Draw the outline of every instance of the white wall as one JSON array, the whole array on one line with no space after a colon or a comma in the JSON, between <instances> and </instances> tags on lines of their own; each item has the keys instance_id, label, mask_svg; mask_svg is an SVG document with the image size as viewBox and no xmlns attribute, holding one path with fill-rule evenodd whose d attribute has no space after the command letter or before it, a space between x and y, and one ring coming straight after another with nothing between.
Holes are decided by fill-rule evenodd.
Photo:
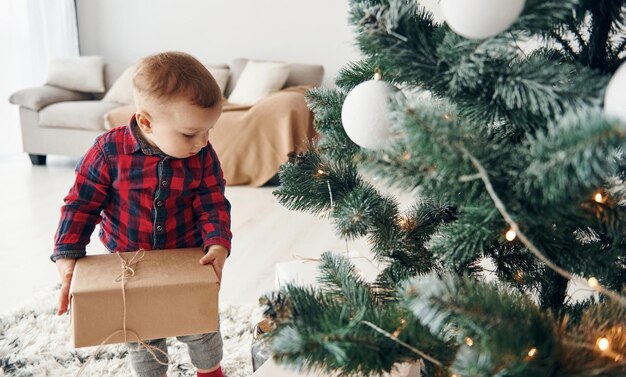
<instances>
[{"instance_id":1,"label":"white wall","mask_svg":"<svg viewBox=\"0 0 626 377\"><path fill-rule=\"evenodd\" d=\"M337 71L348 62L359 58L359 51L354 45L354 31L348 20L348 0L76 0L81 51L82 55L103 55L106 61L129 64L143 56L166 50L178 50L190 53L206 63L229 63L233 58L244 57L254 59L280 60L292 62L323 64L326 69L324 84L328 86L333 84ZM420 2L439 16L437 0L421 0Z\"/></svg>"},{"instance_id":2,"label":"white wall","mask_svg":"<svg viewBox=\"0 0 626 377\"><path fill-rule=\"evenodd\" d=\"M347 62L358 58L358 51L354 45L353 29L348 22L348 1L337 0L77 0L78 21L81 51L82 55L100 54L109 62L131 63L142 56L165 50L178 50L190 53L206 63L228 63L235 58L242 57L293 62L323 64L326 69L324 85L330 85L339 69Z\"/></svg>"}]
</instances>

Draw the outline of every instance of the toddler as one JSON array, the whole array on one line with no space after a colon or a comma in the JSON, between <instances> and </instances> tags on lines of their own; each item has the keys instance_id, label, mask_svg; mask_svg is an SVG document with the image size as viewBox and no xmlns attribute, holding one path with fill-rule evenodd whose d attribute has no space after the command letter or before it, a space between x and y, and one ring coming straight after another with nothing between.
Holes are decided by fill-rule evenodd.
<instances>
[{"instance_id":1,"label":"toddler","mask_svg":"<svg viewBox=\"0 0 626 377\"><path fill-rule=\"evenodd\" d=\"M209 132L222 113L222 93L213 77L200 62L188 54L177 52L165 52L142 59L137 65L133 81L136 110L128 125L115 128L101 135L78 163L75 182L65 200L51 258L56 263L62 282L58 312L59 316L67 311L70 282L76 260L86 254L85 248L96 225L100 223L99 238L110 252L201 247L206 253L198 263L212 264L220 280L225 261L230 252L231 239L230 222L230 204L224 195L225 183L218 158L209 141ZM191 361L197 369L197 376L221 377L222 340L221 333L214 333L177 337L187 344ZM144 348L132 343L128 347L131 364L138 377L161 377L166 375L168 365L162 365ZM166 352L165 338L145 342ZM155 352L161 361L166 361L162 354Z\"/></svg>"}]
</instances>

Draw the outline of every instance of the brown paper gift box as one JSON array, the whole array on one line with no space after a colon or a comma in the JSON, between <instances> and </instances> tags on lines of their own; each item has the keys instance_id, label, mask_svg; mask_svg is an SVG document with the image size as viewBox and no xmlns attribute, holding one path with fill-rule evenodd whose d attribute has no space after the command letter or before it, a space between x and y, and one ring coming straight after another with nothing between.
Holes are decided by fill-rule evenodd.
<instances>
[{"instance_id":1,"label":"brown paper gift box","mask_svg":"<svg viewBox=\"0 0 626 377\"><path fill-rule=\"evenodd\" d=\"M127 341L138 341L131 331L142 340L215 332L218 326L218 303L219 283L212 265L201 265L198 260L205 254L200 248L145 251L142 258L132 266L135 276L127 277L125 284ZM117 254L87 256L77 261L70 288L70 316L72 324L72 341L75 348L99 345L114 332L123 329L124 314L121 277L122 263ZM123 330L103 344L109 344L125 342ZM130 261L138 252L120 253L125 260Z\"/></svg>"}]
</instances>

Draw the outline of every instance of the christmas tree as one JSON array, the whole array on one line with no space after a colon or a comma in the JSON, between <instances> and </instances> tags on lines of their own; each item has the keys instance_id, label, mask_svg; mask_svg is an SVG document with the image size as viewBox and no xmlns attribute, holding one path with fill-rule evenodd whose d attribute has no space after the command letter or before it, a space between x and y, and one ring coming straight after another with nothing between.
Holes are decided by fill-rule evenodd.
<instances>
[{"instance_id":1,"label":"christmas tree","mask_svg":"<svg viewBox=\"0 0 626 377\"><path fill-rule=\"evenodd\" d=\"M440 0L446 22L438 23L416 0L351 0L350 18L363 59L349 64L338 75L336 89L316 88L307 94L321 140L282 168L276 198L288 208L328 216L342 238L366 237L377 260L385 266L375 283L364 282L347 257L324 252L320 264L323 278L319 287L289 286L263 299L275 327L268 337L275 360L304 369L318 368L346 375L377 375L402 362L420 362L424 376L626 376L626 367L626 117L626 68L619 69L626 57L626 0ZM395 198L363 177L373 174L392 186L417 193L414 206L403 211ZM585 299L574 300L569 293L574 289L591 292Z\"/></svg>"}]
</instances>

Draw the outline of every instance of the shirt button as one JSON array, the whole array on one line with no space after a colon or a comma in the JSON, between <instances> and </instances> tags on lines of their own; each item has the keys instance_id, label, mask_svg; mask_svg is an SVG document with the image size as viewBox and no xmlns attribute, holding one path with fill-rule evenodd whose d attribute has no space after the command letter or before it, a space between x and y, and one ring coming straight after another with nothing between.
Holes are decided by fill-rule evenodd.
<instances>
[{"instance_id":1,"label":"shirt button","mask_svg":"<svg viewBox=\"0 0 626 377\"><path fill-rule=\"evenodd\" d=\"M156 228L157 232L162 232L164 228L163 227L162 225L157 225Z\"/></svg>"},{"instance_id":2,"label":"shirt button","mask_svg":"<svg viewBox=\"0 0 626 377\"><path fill-rule=\"evenodd\" d=\"M163 205L163 201L159 200L157 200L155 204L156 204L157 207L162 207Z\"/></svg>"},{"instance_id":3,"label":"shirt button","mask_svg":"<svg viewBox=\"0 0 626 377\"><path fill-rule=\"evenodd\" d=\"M168 185L168 181L166 180L162 180L161 182L162 186L166 187Z\"/></svg>"}]
</instances>

